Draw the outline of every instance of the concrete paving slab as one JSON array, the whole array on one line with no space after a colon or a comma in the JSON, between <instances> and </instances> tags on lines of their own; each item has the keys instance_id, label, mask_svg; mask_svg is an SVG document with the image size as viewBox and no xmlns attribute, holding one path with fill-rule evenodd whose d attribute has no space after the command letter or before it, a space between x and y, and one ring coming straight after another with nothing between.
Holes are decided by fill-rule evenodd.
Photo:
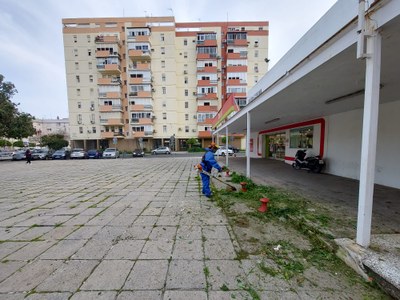
<instances>
[{"instance_id":1,"label":"concrete paving slab","mask_svg":"<svg viewBox=\"0 0 400 300\"><path fill-rule=\"evenodd\" d=\"M40 259L67 259L70 257L82 247L87 241L85 240L61 240L56 244L52 247L47 250L42 254L40 255Z\"/></svg>"},{"instance_id":2,"label":"concrete paving slab","mask_svg":"<svg viewBox=\"0 0 400 300\"><path fill-rule=\"evenodd\" d=\"M126 260L103 260L97 267L89 277L83 284L80 288L80 290L97 290L102 291L113 290L117 290L121 289L126 279L134 264L134 262Z\"/></svg>"},{"instance_id":3,"label":"concrete paving slab","mask_svg":"<svg viewBox=\"0 0 400 300\"><path fill-rule=\"evenodd\" d=\"M241 263L237 260L210 260L205 262L206 267L208 271L207 280L209 284L210 290L241 290L240 283L246 281L246 275L244 271L241 266Z\"/></svg>"},{"instance_id":4,"label":"concrete paving slab","mask_svg":"<svg viewBox=\"0 0 400 300\"><path fill-rule=\"evenodd\" d=\"M231 240L206 240L204 243L204 250L206 259L212 259L210 260L219 259L235 259L237 256Z\"/></svg>"},{"instance_id":5,"label":"concrete paving slab","mask_svg":"<svg viewBox=\"0 0 400 300\"><path fill-rule=\"evenodd\" d=\"M118 244L113 245L105 257L105 259L117 259L122 260L124 259L135 260L138 258L145 243L145 240L120 240L116 243Z\"/></svg>"},{"instance_id":6,"label":"concrete paving slab","mask_svg":"<svg viewBox=\"0 0 400 300\"><path fill-rule=\"evenodd\" d=\"M193 290L204 290L206 286L206 280L204 272L204 262L199 260L171 260L166 282L166 289Z\"/></svg>"},{"instance_id":7,"label":"concrete paving slab","mask_svg":"<svg viewBox=\"0 0 400 300\"><path fill-rule=\"evenodd\" d=\"M202 260L204 257L204 253L203 249L202 242L201 240L176 240L172 256L172 259L198 260Z\"/></svg>"},{"instance_id":8,"label":"concrete paving slab","mask_svg":"<svg viewBox=\"0 0 400 300\"><path fill-rule=\"evenodd\" d=\"M170 240L147 240L142 250L142 252L139 256L139 259L170 259L172 255L172 250L174 242Z\"/></svg>"},{"instance_id":9,"label":"concrete paving slab","mask_svg":"<svg viewBox=\"0 0 400 300\"><path fill-rule=\"evenodd\" d=\"M177 228L177 226L155 226L157 227L153 227L152 231L149 236L149 239L152 240L158 240L162 239L167 240L174 240L176 236Z\"/></svg>"},{"instance_id":10,"label":"concrete paving slab","mask_svg":"<svg viewBox=\"0 0 400 300\"><path fill-rule=\"evenodd\" d=\"M56 292L54 293L36 293L28 295L25 299L28 300L68 300L71 296L73 294L66 292Z\"/></svg>"},{"instance_id":11,"label":"concrete paving slab","mask_svg":"<svg viewBox=\"0 0 400 300\"><path fill-rule=\"evenodd\" d=\"M118 296L116 300L131 300L135 299L146 300L163 300L161 291L122 291Z\"/></svg>"},{"instance_id":12,"label":"concrete paving slab","mask_svg":"<svg viewBox=\"0 0 400 300\"><path fill-rule=\"evenodd\" d=\"M117 297L117 292L113 291L80 291L76 293L68 300L113 300Z\"/></svg>"},{"instance_id":13,"label":"concrete paving slab","mask_svg":"<svg viewBox=\"0 0 400 300\"><path fill-rule=\"evenodd\" d=\"M91 239L93 240L90 240L71 257L71 259L92 259L99 260L103 258L109 251L113 245L113 243L111 240L107 240L95 239L97 240Z\"/></svg>"},{"instance_id":14,"label":"concrete paving slab","mask_svg":"<svg viewBox=\"0 0 400 300\"><path fill-rule=\"evenodd\" d=\"M38 241L32 242L28 244L24 247L16 251L11 254L6 258L7 260L24 261L29 261L34 259L41 254L51 247L57 242L53 240L54 241Z\"/></svg>"},{"instance_id":15,"label":"concrete paving slab","mask_svg":"<svg viewBox=\"0 0 400 300\"><path fill-rule=\"evenodd\" d=\"M5 261L0 263L0 282L2 281L11 275L19 269L23 267L26 263L27 262L19 261Z\"/></svg>"},{"instance_id":16,"label":"concrete paving slab","mask_svg":"<svg viewBox=\"0 0 400 300\"><path fill-rule=\"evenodd\" d=\"M207 293L204 291L169 291L167 290L164 295L164 300L185 300L189 299L196 300L207 300Z\"/></svg>"},{"instance_id":17,"label":"concrete paving slab","mask_svg":"<svg viewBox=\"0 0 400 300\"><path fill-rule=\"evenodd\" d=\"M2 259L9 255L10 254L27 245L29 243L25 242L2 242L4 243L0 243L0 259Z\"/></svg>"},{"instance_id":18,"label":"concrete paving slab","mask_svg":"<svg viewBox=\"0 0 400 300\"><path fill-rule=\"evenodd\" d=\"M93 260L70 260L62 263L57 269L57 270L48 277L40 284L35 288L35 291L42 292L76 292L86 278L90 275L92 271L99 263L99 261Z\"/></svg>"},{"instance_id":19,"label":"concrete paving slab","mask_svg":"<svg viewBox=\"0 0 400 300\"><path fill-rule=\"evenodd\" d=\"M135 264L124 286L123 285L123 290L162 290L165 284L166 277L168 269L168 260L138 260Z\"/></svg>"}]
</instances>

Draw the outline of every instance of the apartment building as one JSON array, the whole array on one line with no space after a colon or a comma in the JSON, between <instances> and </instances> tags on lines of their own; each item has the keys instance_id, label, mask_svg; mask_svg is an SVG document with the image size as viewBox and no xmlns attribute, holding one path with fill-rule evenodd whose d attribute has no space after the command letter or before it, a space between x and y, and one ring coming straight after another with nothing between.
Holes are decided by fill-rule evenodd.
<instances>
[{"instance_id":1,"label":"apartment building","mask_svg":"<svg viewBox=\"0 0 400 300\"><path fill-rule=\"evenodd\" d=\"M174 17L143 17L125 18L83 18L62 20L67 81L71 143L73 147L95 148L116 146L121 150L131 150L138 147L150 149L163 145L170 146L175 150L186 150L188 139L196 138L204 145L211 141L212 120L228 98L233 96L239 106L245 105L247 91L268 71L268 21L242 22L210 22L176 23Z\"/></svg>"},{"instance_id":2,"label":"apartment building","mask_svg":"<svg viewBox=\"0 0 400 300\"><path fill-rule=\"evenodd\" d=\"M54 134L59 134L63 135L65 140L70 141L69 118L61 118L57 117L56 119L36 119L32 121L33 126L36 132L34 135L28 138L29 142L34 143L40 143L41 137L45 135Z\"/></svg>"}]
</instances>

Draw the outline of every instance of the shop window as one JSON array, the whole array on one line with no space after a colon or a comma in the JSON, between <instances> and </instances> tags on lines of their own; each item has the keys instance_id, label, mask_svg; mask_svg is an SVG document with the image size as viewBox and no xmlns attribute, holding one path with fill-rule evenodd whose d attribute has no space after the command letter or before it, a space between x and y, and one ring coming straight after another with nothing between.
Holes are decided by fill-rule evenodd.
<instances>
[{"instance_id":1,"label":"shop window","mask_svg":"<svg viewBox=\"0 0 400 300\"><path fill-rule=\"evenodd\" d=\"M310 127L306 127L294 129L290 130L290 148L313 148L313 128L311 125Z\"/></svg>"}]
</instances>

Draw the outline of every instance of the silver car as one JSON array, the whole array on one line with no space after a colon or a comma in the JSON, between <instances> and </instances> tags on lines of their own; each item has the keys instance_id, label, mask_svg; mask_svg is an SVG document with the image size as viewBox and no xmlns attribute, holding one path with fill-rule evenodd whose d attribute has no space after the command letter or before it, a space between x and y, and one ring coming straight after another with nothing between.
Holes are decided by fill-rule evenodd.
<instances>
[{"instance_id":1,"label":"silver car","mask_svg":"<svg viewBox=\"0 0 400 300\"><path fill-rule=\"evenodd\" d=\"M88 157L87 153L84 149L80 148L74 148L71 153L70 158L73 159L86 159Z\"/></svg>"},{"instance_id":2,"label":"silver car","mask_svg":"<svg viewBox=\"0 0 400 300\"><path fill-rule=\"evenodd\" d=\"M108 148L104 150L103 154L103 158L118 158L120 156L119 151L115 148Z\"/></svg>"},{"instance_id":3,"label":"silver car","mask_svg":"<svg viewBox=\"0 0 400 300\"><path fill-rule=\"evenodd\" d=\"M152 155L163 154L171 154L170 148L168 147L159 147L151 151Z\"/></svg>"}]
</instances>

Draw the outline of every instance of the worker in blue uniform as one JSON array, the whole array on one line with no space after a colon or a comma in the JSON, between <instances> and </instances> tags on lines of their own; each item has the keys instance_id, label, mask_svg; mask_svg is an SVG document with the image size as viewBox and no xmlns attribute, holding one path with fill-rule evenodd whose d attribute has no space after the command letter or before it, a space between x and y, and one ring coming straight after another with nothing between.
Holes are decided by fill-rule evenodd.
<instances>
[{"instance_id":1,"label":"worker in blue uniform","mask_svg":"<svg viewBox=\"0 0 400 300\"><path fill-rule=\"evenodd\" d=\"M206 152L203 156L200 164L203 170L209 173L211 173L212 168L214 168L218 170L218 172L221 172L222 170L221 166L218 164L214 157L214 154L218 148L214 142L212 142L208 148L205 148ZM207 174L201 173L200 173L202 181L202 192L206 197L210 198L212 197L212 193L210 187L210 178Z\"/></svg>"}]
</instances>

